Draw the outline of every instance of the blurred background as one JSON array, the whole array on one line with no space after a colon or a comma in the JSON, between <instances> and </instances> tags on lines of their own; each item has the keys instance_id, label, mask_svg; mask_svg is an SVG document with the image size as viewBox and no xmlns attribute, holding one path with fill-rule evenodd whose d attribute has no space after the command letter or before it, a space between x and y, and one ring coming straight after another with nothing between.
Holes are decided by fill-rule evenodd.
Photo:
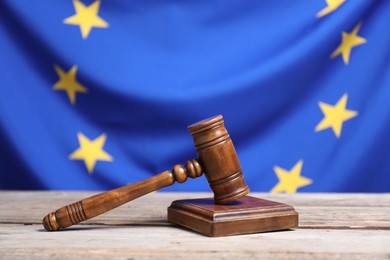
<instances>
[{"instance_id":1,"label":"blurred background","mask_svg":"<svg viewBox=\"0 0 390 260\"><path fill-rule=\"evenodd\" d=\"M278 193L314 192L390 192L390 32L390 0L238 1L229 0L221 1L200 0L194 1L93 1L54 1L2 0L0 4L0 189L55 190L107 190L148 178L196 156L192 138L185 127L202 119L221 114L238 153L246 180L251 190ZM209 191L208 183L203 177L163 189L178 191Z\"/></svg>"}]
</instances>

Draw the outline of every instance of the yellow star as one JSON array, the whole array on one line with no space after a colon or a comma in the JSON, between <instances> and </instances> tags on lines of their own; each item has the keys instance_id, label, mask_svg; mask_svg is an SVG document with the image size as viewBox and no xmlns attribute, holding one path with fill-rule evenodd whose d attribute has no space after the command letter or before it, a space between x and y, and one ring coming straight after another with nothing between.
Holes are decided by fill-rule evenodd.
<instances>
[{"instance_id":1,"label":"yellow star","mask_svg":"<svg viewBox=\"0 0 390 260\"><path fill-rule=\"evenodd\" d=\"M345 1L346 0L326 0L327 6L317 13L316 16L319 18L329 14L338 9Z\"/></svg>"},{"instance_id":2,"label":"yellow star","mask_svg":"<svg viewBox=\"0 0 390 260\"><path fill-rule=\"evenodd\" d=\"M348 98L348 94L344 94L340 99L334 106L321 102L319 102L319 106L323 113L324 117L320 123L316 126L315 131L318 132L331 127L333 131L337 138L339 138L341 134L342 128L343 123L348 120L356 116L357 116L358 112L353 110L346 109L347 100Z\"/></svg>"},{"instance_id":3,"label":"yellow star","mask_svg":"<svg viewBox=\"0 0 390 260\"><path fill-rule=\"evenodd\" d=\"M100 4L100 0L97 0L89 6L86 6L82 3L77 0L73 0L73 4L76 12L76 14L67 18L62 21L66 24L81 26L80 27L81 32L83 40L87 38L93 26L94 27L106 28L110 25L98 15Z\"/></svg>"},{"instance_id":4,"label":"yellow star","mask_svg":"<svg viewBox=\"0 0 390 260\"><path fill-rule=\"evenodd\" d=\"M76 100L76 93L78 92L82 93L86 93L87 89L76 80L77 66L75 65L67 72L66 72L56 65L54 65L56 72L60 79L57 81L53 87L54 90L62 90L66 91L68 96L71 103L72 104L74 104Z\"/></svg>"},{"instance_id":5,"label":"yellow star","mask_svg":"<svg viewBox=\"0 0 390 260\"><path fill-rule=\"evenodd\" d=\"M271 191L273 193L279 193L283 192L290 193L296 193L298 188L305 186L306 186L312 183L312 180L308 178L304 177L301 176L301 172L303 163L303 160L299 160L293 167L290 171L284 169L279 167L280 166L274 166L274 170L279 180L279 181L274 187Z\"/></svg>"},{"instance_id":6,"label":"yellow star","mask_svg":"<svg viewBox=\"0 0 390 260\"><path fill-rule=\"evenodd\" d=\"M112 161L113 159L110 154L109 154L102 149L104 145L106 140L106 136L104 133L92 141L83 134L78 132L78 138L80 147L71 154L70 153L69 159L74 160L84 160L86 166L89 173L92 174L95 165L97 160L106 161Z\"/></svg>"},{"instance_id":7,"label":"yellow star","mask_svg":"<svg viewBox=\"0 0 390 260\"><path fill-rule=\"evenodd\" d=\"M338 46L336 50L335 49L331 55L331 58L334 58L340 54L342 54L343 60L345 64L349 63L350 54L353 47L366 43L367 41L366 39L357 35L358 32L362 24L360 21L355 27L351 33L342 32L342 41L340 45Z\"/></svg>"}]
</instances>

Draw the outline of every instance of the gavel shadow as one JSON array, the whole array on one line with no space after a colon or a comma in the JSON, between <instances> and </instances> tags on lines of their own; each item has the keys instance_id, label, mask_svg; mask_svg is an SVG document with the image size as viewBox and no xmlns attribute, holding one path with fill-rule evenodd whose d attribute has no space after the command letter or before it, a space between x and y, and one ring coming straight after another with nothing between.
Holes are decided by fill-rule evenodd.
<instances>
[{"instance_id":1,"label":"gavel shadow","mask_svg":"<svg viewBox=\"0 0 390 260\"><path fill-rule=\"evenodd\" d=\"M74 226L64 229L60 230L56 232L71 232L87 230L91 230L114 229L120 228L139 227L166 227L168 226L177 228L181 227L170 222L166 219L162 218L160 219L146 220L144 221L140 220L135 223L133 222L126 223L126 221L117 224L115 223L107 223L95 222L79 224L78 226ZM218 206L211 197L208 199L194 199L193 201L199 205L211 208ZM226 206L230 206L239 205L243 203L239 201L234 201L224 205ZM37 232L48 232L43 228L37 230ZM187 231L188 229L183 228Z\"/></svg>"},{"instance_id":2,"label":"gavel shadow","mask_svg":"<svg viewBox=\"0 0 390 260\"><path fill-rule=\"evenodd\" d=\"M174 226L174 225L170 223L165 219L158 219L160 220L146 221L142 222L142 221L135 223L120 223L116 224L98 223L89 223L81 224L77 226L74 226L64 229L55 232L69 232L84 231L100 230L119 229L135 227L165 227ZM43 232L47 233L47 231L43 228L42 228L35 230L38 232Z\"/></svg>"},{"instance_id":3,"label":"gavel shadow","mask_svg":"<svg viewBox=\"0 0 390 260\"><path fill-rule=\"evenodd\" d=\"M199 235L200 234L211 237L223 237L233 235L241 235L255 233L266 233L284 231L292 231L292 227L298 227L298 217L292 206L281 203L248 196L239 199L223 205L215 203L213 198L188 199L173 201L168 210L167 218L161 217L137 221L133 221L129 219L127 223L123 219L119 222L115 222L104 220L90 221L83 224L65 229L62 229L58 232L68 232L109 230L126 229L130 232L138 232L143 228L172 228L172 232L180 230ZM43 229L39 229L38 232L47 232Z\"/></svg>"},{"instance_id":4,"label":"gavel shadow","mask_svg":"<svg viewBox=\"0 0 390 260\"><path fill-rule=\"evenodd\" d=\"M162 218L160 219L156 219L143 221L139 221L130 223L117 223L119 224L111 223L104 223L98 222L86 223L64 229L59 230L59 232L71 232L87 230L115 229L119 228L138 227L171 227L180 228L189 231L187 228L182 228L178 225L169 222L167 219ZM212 209L215 207L221 207L221 205L216 204L212 198L206 198L204 199L196 199L190 200L194 203L203 207ZM238 206L243 203L240 201L235 201L227 203L223 206L227 208L233 206ZM48 232L42 228L37 230L37 232Z\"/></svg>"},{"instance_id":5,"label":"gavel shadow","mask_svg":"<svg viewBox=\"0 0 390 260\"><path fill-rule=\"evenodd\" d=\"M295 230L292 228L288 228L290 229L276 230L266 231L254 233L249 233L235 234L234 236L238 237L241 236L253 236L270 234L275 233L291 232ZM187 232L205 237L210 237L214 239L219 238L225 238L231 235L221 236L209 236L205 234L201 233L198 232L188 228L178 225L174 225L173 227L181 230Z\"/></svg>"},{"instance_id":6,"label":"gavel shadow","mask_svg":"<svg viewBox=\"0 0 390 260\"><path fill-rule=\"evenodd\" d=\"M145 225L139 224L136 225L132 224L110 225L93 225L85 224L77 227L73 227L65 229L63 229L57 232L69 232L92 231L104 230L117 229L122 229L126 228L128 229L138 227L153 227L152 225L146 224ZM196 235L206 237L210 237L185 227L175 224L171 224L169 225L172 229L178 229ZM282 230L277 230L262 232L251 234L250 233L246 234L238 234L235 236L250 235L267 234L272 233L285 232L294 231L294 229L286 229ZM46 229L41 228L36 230L38 232L47 233ZM161 225L167 227L168 227L168 225ZM227 236L222 236L225 237Z\"/></svg>"}]
</instances>

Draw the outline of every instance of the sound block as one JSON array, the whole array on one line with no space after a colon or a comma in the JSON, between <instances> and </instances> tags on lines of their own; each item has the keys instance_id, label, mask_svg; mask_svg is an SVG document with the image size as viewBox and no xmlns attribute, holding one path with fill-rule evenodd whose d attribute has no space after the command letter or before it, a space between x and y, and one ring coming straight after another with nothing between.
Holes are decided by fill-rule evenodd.
<instances>
[{"instance_id":1,"label":"sound block","mask_svg":"<svg viewBox=\"0 0 390 260\"><path fill-rule=\"evenodd\" d=\"M261 199L249 196L245 197L225 205L217 205L212 198L180 200L173 201L170 207L168 207L168 221L193 230L202 234L213 237L234 235L254 233L281 230L298 227L298 214L292 206L278 202Z\"/></svg>"}]
</instances>

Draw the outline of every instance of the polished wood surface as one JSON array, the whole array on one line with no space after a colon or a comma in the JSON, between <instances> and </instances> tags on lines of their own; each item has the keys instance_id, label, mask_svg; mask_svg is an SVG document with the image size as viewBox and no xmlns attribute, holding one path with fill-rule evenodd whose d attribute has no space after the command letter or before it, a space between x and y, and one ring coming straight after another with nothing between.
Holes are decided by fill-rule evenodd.
<instances>
[{"instance_id":1,"label":"polished wood surface","mask_svg":"<svg viewBox=\"0 0 390 260\"><path fill-rule=\"evenodd\" d=\"M283 230L298 227L298 214L292 206L283 203L252 197L248 195L228 204L222 205L215 204L213 198L178 200L174 201L168 209L168 221L190 229L205 235L213 237L237 235L262 232Z\"/></svg>"},{"instance_id":2,"label":"polished wood surface","mask_svg":"<svg viewBox=\"0 0 390 260\"><path fill-rule=\"evenodd\" d=\"M188 161L185 167L181 165L176 165L172 171L165 171L151 178L96 195L68 205L46 215L43 219L43 226L48 231L54 231L71 226L104 213L146 194L171 185L176 181L180 183L185 182L188 177L194 178L200 176L204 172L214 193L216 203L223 204L231 202L244 196L250 191L245 182L234 146L224 125L223 116L218 116L212 117L191 125L188 128L193 137L194 142L199 158L199 162L195 159Z\"/></svg>"},{"instance_id":3,"label":"polished wood surface","mask_svg":"<svg viewBox=\"0 0 390 260\"><path fill-rule=\"evenodd\" d=\"M192 135L197 153L198 157L210 186L214 193L214 199L217 204L225 204L238 199L249 193L249 188L245 182L240 163L232 141L224 125L224 121L222 116L216 116L199 122L188 127L188 129Z\"/></svg>"},{"instance_id":4,"label":"polished wood surface","mask_svg":"<svg viewBox=\"0 0 390 260\"><path fill-rule=\"evenodd\" d=\"M260 233L245 235L211 238L173 224L167 221L167 207L175 200L212 197L214 193L192 193L154 192L94 218L87 220L79 225L57 232L45 232L41 224L42 215L58 205L65 205L93 195L98 192L44 192L34 191L28 192L0 191L0 255L2 259L145 259L153 258L162 259L341 259L390 259L390 194L342 194L310 193L286 194L251 193L253 197L276 201L292 205L300 213L298 227L287 231Z\"/></svg>"},{"instance_id":5,"label":"polished wood surface","mask_svg":"<svg viewBox=\"0 0 390 260\"><path fill-rule=\"evenodd\" d=\"M145 180L102 193L93 196L60 208L54 212L50 213L44 217L43 222L44 228L48 231L54 231L74 225L86 220L94 217L111 210L128 202L153 191L169 186L176 182L182 183L186 181L188 177L195 178L202 175L202 170L199 164L195 159L187 162L186 166L178 165L175 166L172 171L165 171L155 176Z\"/></svg>"}]
</instances>

